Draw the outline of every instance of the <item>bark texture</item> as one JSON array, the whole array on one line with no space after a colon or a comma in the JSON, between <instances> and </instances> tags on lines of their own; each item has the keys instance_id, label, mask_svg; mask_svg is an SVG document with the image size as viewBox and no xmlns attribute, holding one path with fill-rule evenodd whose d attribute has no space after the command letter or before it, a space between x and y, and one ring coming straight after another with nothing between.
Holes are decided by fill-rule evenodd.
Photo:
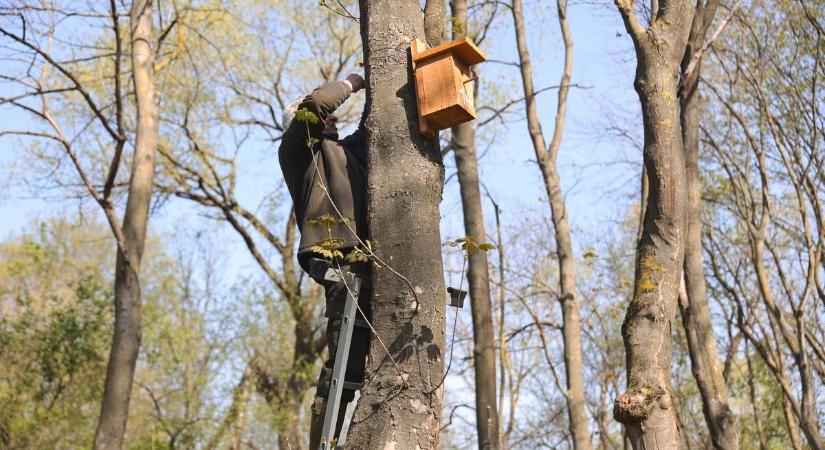
<instances>
[{"instance_id":1,"label":"bark texture","mask_svg":"<svg viewBox=\"0 0 825 450\"><path fill-rule=\"evenodd\" d=\"M468 255L468 269L467 273L473 325L473 354L475 385L476 413L476 425L479 449L500 449L499 419L496 401L496 362L488 261L487 252L478 251ZM485 242L486 238L478 169L474 122L468 122L452 128L452 140L462 203L465 233L479 243ZM467 18L467 0L453 0L451 4L452 8L452 15L460 26L453 29L453 40L466 36Z\"/></svg>"},{"instance_id":2,"label":"bark texture","mask_svg":"<svg viewBox=\"0 0 825 450\"><path fill-rule=\"evenodd\" d=\"M423 18L418 0L360 0L360 17L367 86L365 118L368 152L368 225L378 258L372 266L372 316L377 335L372 340L364 389L356 410L347 447L361 449L434 449L438 446L442 401L446 302L440 244L439 209L444 179L444 171L437 139L424 137L419 131L416 101L410 61L410 38L424 38ZM381 343L386 343L391 359Z\"/></svg>"},{"instance_id":3,"label":"bark texture","mask_svg":"<svg viewBox=\"0 0 825 450\"><path fill-rule=\"evenodd\" d=\"M737 420L729 406L727 386L718 356L716 339L713 334L703 267L701 220L702 202L701 198L702 188L699 170L699 125L701 117L700 96L698 89L701 68L700 59L695 62L689 74L687 70L705 42L707 33L719 4L719 0L698 0L685 53L681 62L683 81L679 94L681 110L680 120L686 168L687 208L687 239L685 251L684 270L685 296L680 298L680 310L690 356L692 372L703 401L703 412L708 428L713 448L719 450L735 450L739 448Z\"/></svg>"},{"instance_id":4,"label":"bark texture","mask_svg":"<svg viewBox=\"0 0 825 450\"><path fill-rule=\"evenodd\" d=\"M576 291L576 263L573 251L568 217L556 162L562 139L566 116L567 102L573 63L573 42L567 19L567 0L557 0L557 8L560 27L565 48L563 73L559 84L558 99L553 135L547 148L539 121L532 78L532 70L524 26L522 0L514 0L512 9L525 98L528 128L542 175L551 211L557 249L559 269L559 300L562 310L562 329L567 388L564 394L567 404L569 423L574 446L578 450L590 449L592 445L585 402L581 345L581 329L578 299Z\"/></svg>"},{"instance_id":5,"label":"bark texture","mask_svg":"<svg viewBox=\"0 0 825 450\"><path fill-rule=\"evenodd\" d=\"M154 53L150 43L152 39L152 0L135 0L131 6L130 19L131 55L137 115L134 152L126 208L123 221L124 248L118 247L115 282L115 330L106 375L100 419L96 430L94 449L118 449L122 447L136 362L141 341L141 296L139 276L140 265L145 241L153 183L155 154L158 141L158 124L159 108L154 79Z\"/></svg>"},{"instance_id":6,"label":"bark texture","mask_svg":"<svg viewBox=\"0 0 825 450\"><path fill-rule=\"evenodd\" d=\"M614 417L625 425L628 437L634 449L679 449L679 432L670 383L672 350L671 329L676 310L684 257L687 201L684 158L680 127L680 109L678 101L678 76L695 8L689 0L662 0L650 26L644 28L637 18L632 0L615 0L616 4L634 44L637 60L635 88L640 99L644 129L644 163L649 185L642 232L638 242L634 292L622 328L626 352L628 390L615 400Z\"/></svg>"}]
</instances>

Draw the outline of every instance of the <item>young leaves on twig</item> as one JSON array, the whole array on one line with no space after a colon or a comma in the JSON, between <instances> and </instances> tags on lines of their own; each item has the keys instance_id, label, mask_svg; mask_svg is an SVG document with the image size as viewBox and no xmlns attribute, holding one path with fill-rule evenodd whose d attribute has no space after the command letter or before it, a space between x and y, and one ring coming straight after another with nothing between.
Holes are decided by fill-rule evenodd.
<instances>
[{"instance_id":1,"label":"young leaves on twig","mask_svg":"<svg viewBox=\"0 0 825 450\"><path fill-rule=\"evenodd\" d=\"M478 251L488 251L493 249L494 245L490 243L477 243L472 236L466 236L453 240L444 242L441 246L454 247L459 247L468 255L472 254Z\"/></svg>"}]
</instances>

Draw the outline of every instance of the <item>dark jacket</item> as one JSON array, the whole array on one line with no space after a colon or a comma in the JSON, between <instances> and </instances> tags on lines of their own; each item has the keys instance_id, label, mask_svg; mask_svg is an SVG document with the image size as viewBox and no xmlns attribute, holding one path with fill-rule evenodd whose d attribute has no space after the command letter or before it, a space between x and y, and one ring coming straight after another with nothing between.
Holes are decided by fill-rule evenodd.
<instances>
[{"instance_id":1,"label":"dark jacket","mask_svg":"<svg viewBox=\"0 0 825 450\"><path fill-rule=\"evenodd\" d=\"M313 124L295 117L284 133L279 150L279 161L288 189L293 200L297 223L301 236L298 254L299 263L304 270L308 271L308 259L314 255L310 248L330 236L325 225L308 225L306 221L328 215L337 219L341 218L330 201L330 197L341 214L351 221L350 226L362 240L366 238L365 214L366 176L366 158L363 127L341 141L323 136L324 120L336 110L351 94L351 88L347 83L336 81L326 83L316 89L302 101L298 109L307 109L318 117L318 123ZM331 236L344 241L338 248L346 250L357 245L358 241L345 224L337 222L332 226ZM321 186L320 181L328 190L329 198Z\"/></svg>"}]
</instances>

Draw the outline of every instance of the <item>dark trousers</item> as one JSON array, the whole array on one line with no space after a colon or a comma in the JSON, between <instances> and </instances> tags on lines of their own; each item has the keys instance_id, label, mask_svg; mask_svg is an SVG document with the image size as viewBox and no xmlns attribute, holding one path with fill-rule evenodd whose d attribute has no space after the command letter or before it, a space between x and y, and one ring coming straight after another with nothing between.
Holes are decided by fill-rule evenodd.
<instances>
[{"instance_id":1,"label":"dark trousers","mask_svg":"<svg viewBox=\"0 0 825 450\"><path fill-rule=\"evenodd\" d=\"M322 367L317 385L315 397L312 407L312 417L310 433L310 450L317 450L320 442L327 400L333 371L339 336L347 293L347 286L342 282L321 282L325 289L326 307L325 315L328 319L326 331L328 350L328 355ZM363 383L367 355L369 351L371 334L369 328L355 327L352 337L345 377L346 382ZM365 273L361 278L361 287L359 295L359 306L368 319L370 318L369 302L370 298L370 279ZM355 391L344 389L342 395L335 435L336 439L340 434L347 406L354 398ZM360 311L356 316L361 317ZM345 270L350 269L344 265Z\"/></svg>"}]
</instances>

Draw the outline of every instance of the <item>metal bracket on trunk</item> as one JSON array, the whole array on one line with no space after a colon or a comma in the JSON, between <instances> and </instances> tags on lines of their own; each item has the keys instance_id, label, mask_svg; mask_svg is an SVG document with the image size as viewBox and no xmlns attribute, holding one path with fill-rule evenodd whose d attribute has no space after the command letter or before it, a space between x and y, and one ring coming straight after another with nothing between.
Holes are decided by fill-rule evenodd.
<instances>
[{"instance_id":1,"label":"metal bracket on trunk","mask_svg":"<svg viewBox=\"0 0 825 450\"><path fill-rule=\"evenodd\" d=\"M447 287L447 292L450 297L450 306L459 308L463 308L464 303L464 299L465 299L468 293L467 291L451 287Z\"/></svg>"}]
</instances>

